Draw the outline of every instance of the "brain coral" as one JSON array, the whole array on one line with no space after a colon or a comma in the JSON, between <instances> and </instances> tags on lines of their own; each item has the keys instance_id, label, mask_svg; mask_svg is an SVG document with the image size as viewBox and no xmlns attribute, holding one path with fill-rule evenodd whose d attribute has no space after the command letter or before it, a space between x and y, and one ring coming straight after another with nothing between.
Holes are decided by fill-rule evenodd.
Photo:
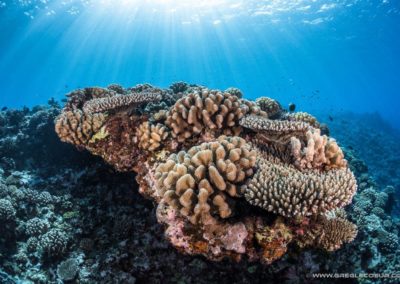
<instances>
[{"instance_id":1,"label":"brain coral","mask_svg":"<svg viewBox=\"0 0 400 284\"><path fill-rule=\"evenodd\" d=\"M336 169L324 172L318 170L312 169L301 171L292 165L284 163L277 158L265 153L259 152L257 165L258 169L252 179L248 181L246 185L241 188L247 201L252 204L263 208L269 211L286 217L307 216L326 212L335 208L342 207L350 203L356 190L356 181L354 176L349 169Z\"/></svg>"},{"instance_id":2,"label":"brain coral","mask_svg":"<svg viewBox=\"0 0 400 284\"><path fill-rule=\"evenodd\" d=\"M196 85L179 82L164 90L145 83L126 89L118 85L112 85L106 88L86 88L70 93L63 111L56 120L56 132L62 140L101 157L119 171L134 171L140 188L139 193L157 202L157 219L165 227L165 235L174 247L188 254L200 254L212 260L220 260L228 257L238 261L244 256L268 265L292 249L290 243L296 243L301 247L316 247L331 251L352 240L357 230L338 209L350 203L357 187L355 178L350 170L339 146L334 139L321 134L322 128L314 117L305 113L285 113L278 101L265 97L253 102L241 98L243 94L237 89L231 88L223 92ZM37 237L39 244L48 255L57 255L65 250L68 240L63 232L53 229ZM126 225L127 215L116 224L128 238L131 230ZM46 202L48 196L38 197L26 191L23 195L33 203L41 199ZM8 205L0 202L0 216L13 215ZM390 247L393 238L389 237L382 248ZM32 235L36 234L36 220L32 222Z\"/></svg>"},{"instance_id":3,"label":"brain coral","mask_svg":"<svg viewBox=\"0 0 400 284\"><path fill-rule=\"evenodd\" d=\"M220 136L216 142L204 143L198 146L193 147L189 151L171 155L166 162L158 166L156 172L156 176L160 190L160 194L166 202L174 207L179 209L181 214L188 217L192 223L197 223L200 219L208 217L215 214L223 218L229 217L232 213L227 196L233 197L237 196L237 188L236 184L242 183L247 177L252 175L256 159L255 152L251 150L245 140L239 137L230 137Z\"/></svg>"},{"instance_id":4,"label":"brain coral","mask_svg":"<svg viewBox=\"0 0 400 284\"><path fill-rule=\"evenodd\" d=\"M170 111L166 123L172 130L172 134L180 143L193 136L198 135L207 130L227 135L237 135L242 131L238 121L248 113L266 115L254 103L240 99L236 96L229 93L224 93L217 91L212 91L205 89L200 93L192 93L177 101Z\"/></svg>"}]
</instances>

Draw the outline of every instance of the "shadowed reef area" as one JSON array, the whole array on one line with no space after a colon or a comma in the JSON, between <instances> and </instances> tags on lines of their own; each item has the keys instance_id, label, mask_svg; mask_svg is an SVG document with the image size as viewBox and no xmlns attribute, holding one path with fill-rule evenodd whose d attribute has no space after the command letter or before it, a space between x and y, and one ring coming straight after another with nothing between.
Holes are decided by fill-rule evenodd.
<instances>
[{"instance_id":1,"label":"shadowed reef area","mask_svg":"<svg viewBox=\"0 0 400 284\"><path fill-rule=\"evenodd\" d=\"M267 283L324 283L312 273L394 273L400 271L398 202L399 194L399 154L395 148L399 134L374 115L337 114L329 125L321 124L311 114L287 112L277 101L265 97L252 101L243 99L240 90L231 88L222 92L184 83L177 83L165 90L145 84L126 89L114 84L106 88L88 88L71 92L64 107L51 100L48 106L0 111L0 218L2 225L0 237L0 283L16 283L21 280L36 283ZM386 278L382 283L397 283L395 279ZM363 283L377 283L376 279L363 279ZM345 279L356 284L357 279Z\"/></svg>"}]
</instances>

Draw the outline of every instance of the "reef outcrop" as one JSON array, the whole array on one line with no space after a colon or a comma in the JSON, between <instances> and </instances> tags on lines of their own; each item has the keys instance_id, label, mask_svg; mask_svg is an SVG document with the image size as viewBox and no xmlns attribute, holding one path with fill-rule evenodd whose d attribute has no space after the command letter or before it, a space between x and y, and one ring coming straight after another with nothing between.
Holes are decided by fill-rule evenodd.
<instances>
[{"instance_id":1,"label":"reef outcrop","mask_svg":"<svg viewBox=\"0 0 400 284\"><path fill-rule=\"evenodd\" d=\"M252 261L259 261L269 264L284 256L292 247L312 247L332 251L352 241L357 233L357 227L337 211L350 203L357 189L357 182L346 161L342 151L335 140L321 133L318 121L311 115L304 113L287 113L276 100L264 97L254 102L244 99L240 90L231 88L225 91L211 90L201 86L178 83L165 90L146 85L125 89L115 84L106 88L87 88L71 93L63 110L56 120L56 131L62 141L70 143L101 157L119 171L136 173L136 179L140 186L139 192L157 203L157 219L165 229L165 236L175 248L186 254L203 255L211 260L220 260L228 257L238 261L245 256Z\"/></svg>"}]
</instances>

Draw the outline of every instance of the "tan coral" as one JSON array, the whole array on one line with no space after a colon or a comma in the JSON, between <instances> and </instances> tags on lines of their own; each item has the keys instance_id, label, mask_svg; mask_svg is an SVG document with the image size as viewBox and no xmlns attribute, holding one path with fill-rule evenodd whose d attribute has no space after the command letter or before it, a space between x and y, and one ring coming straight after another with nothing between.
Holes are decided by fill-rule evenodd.
<instances>
[{"instance_id":1,"label":"tan coral","mask_svg":"<svg viewBox=\"0 0 400 284\"><path fill-rule=\"evenodd\" d=\"M300 169L313 168L321 168L325 169L340 168L347 168L347 162L344 158L344 154L333 138L329 138L325 135L321 135L319 129L312 129L306 132L305 142L303 142L299 139L293 136L290 141L291 147L291 152L294 160L294 164Z\"/></svg>"},{"instance_id":2,"label":"tan coral","mask_svg":"<svg viewBox=\"0 0 400 284\"><path fill-rule=\"evenodd\" d=\"M56 132L62 141L77 145L86 145L90 142L94 138L96 134L100 132L105 122L106 118L105 114L86 114L79 110L73 111L68 111L61 113L56 120L55 127Z\"/></svg>"},{"instance_id":3,"label":"tan coral","mask_svg":"<svg viewBox=\"0 0 400 284\"><path fill-rule=\"evenodd\" d=\"M306 227L301 229L301 233L296 238L297 244L301 247L315 247L330 251L334 251L340 248L345 243L349 243L353 241L357 234L357 226L346 219L344 210L340 210L336 212L328 212L324 214L312 217Z\"/></svg>"},{"instance_id":4,"label":"tan coral","mask_svg":"<svg viewBox=\"0 0 400 284\"><path fill-rule=\"evenodd\" d=\"M140 188L140 193L158 203L157 218L165 226L167 239L180 251L190 254L201 254L212 260L220 260L227 257L238 260L246 254L251 261L260 259L268 264L285 255L290 242L295 241L301 246L319 247L331 251L352 240L356 232L355 226L347 221L343 210L338 209L350 202L356 190L356 182L336 141L320 134L316 119L307 114L283 114L272 99L267 100L273 107L262 106L260 98L258 104L239 98L239 91L231 89L225 92L211 91L201 86L189 86L178 102L174 96L166 104L133 111L138 103L161 98L167 100L171 91L158 89L146 84L128 89L116 85L105 88L87 88L71 93L65 107L56 122L56 131L62 140L76 145L100 156L117 170L135 172ZM217 136L222 134L240 135L244 138ZM254 210L247 202L266 210ZM261 108L268 111L270 118ZM169 130L172 137L166 137ZM140 92L140 98L134 97ZM165 107L175 103L171 108Z\"/></svg>"},{"instance_id":5,"label":"tan coral","mask_svg":"<svg viewBox=\"0 0 400 284\"><path fill-rule=\"evenodd\" d=\"M240 120L240 125L244 127L252 130L259 133L263 136L265 140L276 143L285 144L289 141L291 137L303 137L306 135L307 131L311 129L311 127L308 123L304 122L293 121L279 120L273 120L266 117L254 115L248 115Z\"/></svg>"},{"instance_id":6,"label":"tan coral","mask_svg":"<svg viewBox=\"0 0 400 284\"><path fill-rule=\"evenodd\" d=\"M237 136L241 132L241 128L238 122L243 116L250 113L255 114L266 115L254 103L240 99L236 96L229 93L224 93L217 91L212 91L205 89L200 93L192 93L178 100L169 112L166 122L167 126L171 128L173 135L180 143L191 137L199 135L203 132L207 131L215 133L216 135L221 134Z\"/></svg>"},{"instance_id":7,"label":"tan coral","mask_svg":"<svg viewBox=\"0 0 400 284\"><path fill-rule=\"evenodd\" d=\"M256 160L256 154L242 138L221 136L217 141L206 143L193 147L187 152L181 152L171 155L165 163L159 165L156 172L160 194L166 202L179 210L181 214L188 217L192 223L196 223L201 219L206 219L214 215L224 218L228 217L232 214L229 197L237 197L237 184L243 183L245 179L253 174L253 170Z\"/></svg>"},{"instance_id":8,"label":"tan coral","mask_svg":"<svg viewBox=\"0 0 400 284\"><path fill-rule=\"evenodd\" d=\"M138 145L140 149L146 150L151 152L157 150L161 147L163 142L166 140L169 135L169 132L165 125L159 123L157 124L151 124L147 121L144 121L139 127L137 131L137 136L139 140L139 144Z\"/></svg>"},{"instance_id":9,"label":"tan coral","mask_svg":"<svg viewBox=\"0 0 400 284\"><path fill-rule=\"evenodd\" d=\"M93 99L111 97L116 95L117 93L114 91L110 89L97 87L88 87L90 88L79 89L68 94L67 93L68 100L64 108L64 111L73 111L78 109L82 109L84 103L88 101Z\"/></svg>"},{"instance_id":10,"label":"tan coral","mask_svg":"<svg viewBox=\"0 0 400 284\"><path fill-rule=\"evenodd\" d=\"M315 117L308 113L304 112L297 112L295 113L287 113L284 115L284 119L291 121L303 122L307 123L313 127L316 128L320 128L321 126L317 119Z\"/></svg>"},{"instance_id":11,"label":"tan coral","mask_svg":"<svg viewBox=\"0 0 400 284\"><path fill-rule=\"evenodd\" d=\"M265 111L268 115L268 117L272 117L277 116L282 112L282 108L280 104L275 100L268 97L261 97L257 99L256 98L256 103L260 108L261 110Z\"/></svg>"},{"instance_id":12,"label":"tan coral","mask_svg":"<svg viewBox=\"0 0 400 284\"><path fill-rule=\"evenodd\" d=\"M350 203L357 188L355 177L349 169L334 169L327 171L322 171L313 169L309 169L301 171L292 165L281 161L277 158L265 153L258 153L257 170L255 174L242 189L245 197L248 202L252 204L263 208L271 212L287 217L308 216L323 213L333 209L342 207Z\"/></svg>"},{"instance_id":13,"label":"tan coral","mask_svg":"<svg viewBox=\"0 0 400 284\"><path fill-rule=\"evenodd\" d=\"M148 102L159 101L161 97L160 93L145 92L141 93L133 93L126 95L117 95L110 97L105 97L93 99L86 102L83 106L83 111L87 113L96 113L108 111L139 104Z\"/></svg>"}]
</instances>

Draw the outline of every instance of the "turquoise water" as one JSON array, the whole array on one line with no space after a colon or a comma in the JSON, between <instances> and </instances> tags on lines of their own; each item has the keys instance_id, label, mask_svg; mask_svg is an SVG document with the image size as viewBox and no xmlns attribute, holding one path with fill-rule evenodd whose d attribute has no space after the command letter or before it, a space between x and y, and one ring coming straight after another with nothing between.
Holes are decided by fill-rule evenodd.
<instances>
[{"instance_id":1,"label":"turquoise water","mask_svg":"<svg viewBox=\"0 0 400 284\"><path fill-rule=\"evenodd\" d=\"M340 0L336 1L302 0L251 1L235 0L198 1L192 0L157 0L151 1L121 0L79 1L75 0L7 1L1 0L0 5L0 69L1 87L0 106L15 107L45 103L51 96L61 100L66 93L76 88L94 85L105 86L111 83L119 83L127 87L144 82L164 87L181 80L221 89L233 86L242 89L248 99L263 95L275 98L285 104L295 102L298 110L327 113L350 110L357 112L378 112L394 126L400 127L400 119L397 113L400 92L400 55L400 2L392 0L374 1Z\"/></svg>"}]
</instances>

